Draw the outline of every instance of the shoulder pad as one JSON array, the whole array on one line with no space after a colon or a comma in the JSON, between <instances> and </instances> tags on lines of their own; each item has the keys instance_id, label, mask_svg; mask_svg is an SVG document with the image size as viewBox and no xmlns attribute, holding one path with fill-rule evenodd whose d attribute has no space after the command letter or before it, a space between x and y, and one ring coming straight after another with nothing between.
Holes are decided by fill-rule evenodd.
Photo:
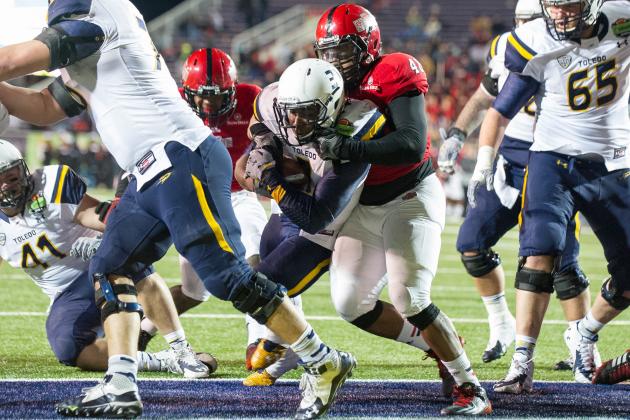
<instances>
[{"instance_id":1,"label":"shoulder pad","mask_svg":"<svg viewBox=\"0 0 630 420\"><path fill-rule=\"evenodd\" d=\"M49 5L48 12L48 25L51 26L67 16L77 16L89 14L92 6L92 0L55 0Z\"/></svg>"},{"instance_id":2,"label":"shoulder pad","mask_svg":"<svg viewBox=\"0 0 630 420\"><path fill-rule=\"evenodd\" d=\"M79 175L66 165L51 165L43 168L42 184L45 198L48 203L52 203L59 204L63 203L72 204L78 204L83 197L87 189L86 185Z\"/></svg>"},{"instance_id":3,"label":"shoulder pad","mask_svg":"<svg viewBox=\"0 0 630 420\"><path fill-rule=\"evenodd\" d=\"M357 140L369 140L377 136L385 124L385 117L378 110L375 104L368 100L351 100L346 106L337 121L336 129L338 133L351 137L353 137Z\"/></svg>"}]
</instances>

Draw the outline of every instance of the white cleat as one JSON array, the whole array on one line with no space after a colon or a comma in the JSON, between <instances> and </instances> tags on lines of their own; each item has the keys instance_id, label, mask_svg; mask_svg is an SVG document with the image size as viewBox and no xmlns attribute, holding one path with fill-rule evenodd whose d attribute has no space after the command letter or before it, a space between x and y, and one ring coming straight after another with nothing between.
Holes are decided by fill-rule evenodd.
<instances>
[{"instance_id":1,"label":"white cleat","mask_svg":"<svg viewBox=\"0 0 630 420\"><path fill-rule=\"evenodd\" d=\"M501 323L494 325L490 322L490 338L481 359L485 364L499 359L505 355L509 346L514 342L516 332L515 325L515 320L510 314L509 318L505 318Z\"/></svg>"},{"instance_id":2,"label":"white cleat","mask_svg":"<svg viewBox=\"0 0 630 420\"><path fill-rule=\"evenodd\" d=\"M210 369L195 353L189 345L179 350L175 350L171 348L158 352L153 355L161 362L161 371L174 373L182 375L186 378L195 379L209 377L211 373Z\"/></svg>"},{"instance_id":3,"label":"white cleat","mask_svg":"<svg viewBox=\"0 0 630 420\"><path fill-rule=\"evenodd\" d=\"M533 388L533 383L534 363L532 359L525 362L521 362L513 357L511 365L505 378L495 383L493 387L494 391L498 393L503 393L518 394L531 392Z\"/></svg>"},{"instance_id":4,"label":"white cleat","mask_svg":"<svg viewBox=\"0 0 630 420\"><path fill-rule=\"evenodd\" d=\"M595 354L596 350L596 342L598 338L596 335L593 340L588 338L581 336L574 354L575 354L573 369L574 376L576 382L586 384L591 384L597 367ZM599 362L601 363L601 358Z\"/></svg>"}]
</instances>

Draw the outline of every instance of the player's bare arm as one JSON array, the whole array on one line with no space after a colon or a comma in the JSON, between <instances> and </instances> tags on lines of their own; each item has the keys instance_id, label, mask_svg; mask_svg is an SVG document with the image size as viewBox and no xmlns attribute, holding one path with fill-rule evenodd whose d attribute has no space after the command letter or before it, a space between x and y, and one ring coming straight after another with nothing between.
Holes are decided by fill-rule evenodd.
<instances>
[{"instance_id":1,"label":"player's bare arm","mask_svg":"<svg viewBox=\"0 0 630 420\"><path fill-rule=\"evenodd\" d=\"M482 112L488 109L491 105L494 99L494 96L490 95L482 85L480 85L475 92L469 99L455 122L454 127L466 133L470 133L478 127L482 120L480 117Z\"/></svg>"},{"instance_id":2,"label":"player's bare arm","mask_svg":"<svg viewBox=\"0 0 630 420\"><path fill-rule=\"evenodd\" d=\"M67 116L62 108L53 97L49 89L47 88L41 91L14 86L4 82L0 84L0 100L6 107L10 114L16 117L35 125L45 126L54 124L66 118Z\"/></svg>"},{"instance_id":3,"label":"player's bare arm","mask_svg":"<svg viewBox=\"0 0 630 420\"><path fill-rule=\"evenodd\" d=\"M51 61L50 51L46 45L42 42L37 40L31 40L25 42L0 48L0 81L5 81L28 74L39 71L46 70L50 67Z\"/></svg>"},{"instance_id":4,"label":"player's bare arm","mask_svg":"<svg viewBox=\"0 0 630 420\"><path fill-rule=\"evenodd\" d=\"M74 220L76 223L88 228L102 232L105 230L105 224L99 219L99 215L96 209L100 202L99 200L85 193L75 213Z\"/></svg>"}]
</instances>

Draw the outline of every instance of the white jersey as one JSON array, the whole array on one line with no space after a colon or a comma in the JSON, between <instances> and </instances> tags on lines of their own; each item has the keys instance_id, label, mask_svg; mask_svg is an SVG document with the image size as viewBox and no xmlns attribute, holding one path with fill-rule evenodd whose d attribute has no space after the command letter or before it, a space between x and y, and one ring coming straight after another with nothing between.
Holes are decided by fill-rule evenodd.
<instances>
[{"instance_id":1,"label":"white jersey","mask_svg":"<svg viewBox=\"0 0 630 420\"><path fill-rule=\"evenodd\" d=\"M531 151L551 151L574 156L600 156L604 158L608 171L630 167L630 121L627 108L630 91L630 31L628 27L630 8L627 1L608 1L603 4L600 18L596 27L596 36L576 42L554 40L548 32L543 18L524 24L510 34L506 51L506 66L511 70L532 78L541 84L535 98L538 112L534 135L534 142Z\"/></svg>"},{"instance_id":2,"label":"white jersey","mask_svg":"<svg viewBox=\"0 0 630 420\"><path fill-rule=\"evenodd\" d=\"M66 165L51 165L35 171L32 176L34 184L33 192L34 198L26 204L26 208L23 214L9 218L0 211L0 257L13 267L23 269L45 293L52 299L68 287L71 283L88 270L89 263L68 255L72 245L79 237L93 237L99 234L74 222L75 212L86 191L86 186L78 175Z\"/></svg>"},{"instance_id":3,"label":"white jersey","mask_svg":"<svg viewBox=\"0 0 630 420\"><path fill-rule=\"evenodd\" d=\"M351 100L345 106L337 121L345 125L347 135L352 136L362 132L370 132L369 128L382 126L384 118L372 102L365 100L359 101ZM306 191L314 191L315 186L324 175L333 169L333 162L321 159L313 145L294 146L283 143L283 154L289 158L305 160L309 163L310 171L310 185ZM357 204L363 188L363 182L360 187L355 190L349 203L333 221L320 233L314 235L301 231L301 235L331 250L339 230ZM255 118L262 122L275 134L279 135L280 131L275 116L273 108L274 99L277 97L278 81L265 87L256 100L255 105ZM289 137L294 136L293 132L289 131ZM378 130L374 130L374 135L378 135Z\"/></svg>"},{"instance_id":4,"label":"white jersey","mask_svg":"<svg viewBox=\"0 0 630 420\"><path fill-rule=\"evenodd\" d=\"M88 13L80 9L82 2L74 2L79 9L75 12L71 10L59 18L61 22L68 20L80 20L96 25L104 31L104 41L97 52L63 69L62 74L65 83L71 88L79 92L88 104L88 110L105 145L123 169L137 176L139 186L170 165L163 152L165 142L176 141L194 150L211 132L182 99L176 84L163 60L152 43L142 16L129 0L91 0ZM64 0L58 0L50 6L49 12L56 7L72 7L71 3ZM154 161L158 162L148 174L144 172ZM55 6L64 1L69 4Z\"/></svg>"},{"instance_id":5,"label":"white jersey","mask_svg":"<svg viewBox=\"0 0 630 420\"><path fill-rule=\"evenodd\" d=\"M533 98L529 103L520 110L509 123L506 128L504 134L509 137L529 143L533 143L533 136L536 108ZM497 81L499 91L501 90L510 72L505 66L505 52L508 36L511 33L507 32L496 37L491 44L489 68L491 77Z\"/></svg>"}]
</instances>

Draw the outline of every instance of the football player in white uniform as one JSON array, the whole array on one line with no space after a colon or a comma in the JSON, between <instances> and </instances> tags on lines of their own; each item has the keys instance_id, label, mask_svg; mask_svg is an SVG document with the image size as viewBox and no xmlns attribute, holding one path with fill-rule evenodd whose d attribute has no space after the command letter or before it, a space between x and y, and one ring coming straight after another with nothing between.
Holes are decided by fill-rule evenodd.
<instances>
[{"instance_id":1,"label":"football player in white uniform","mask_svg":"<svg viewBox=\"0 0 630 420\"><path fill-rule=\"evenodd\" d=\"M482 123L478 161L471 181L469 195L473 197L478 186L492 187L492 159L499 129L523 107L531 96L535 95L537 110L535 130L523 189L524 195L520 235L520 261L515 283L517 289L516 328L516 351L506 377L495 385L495 391L518 393L531 389L534 349L553 287L553 273L561 262L559 258L567 240L567 226L579 210L587 220L603 246L611 277L605 282L590 312L576 327L579 343L575 354L574 371L576 382L590 383L596 367L595 344L600 329L630 304L630 224L630 184L626 181L630 164L626 150L630 142L630 123L627 107L630 88L630 48L628 44L630 9L626 1L576 0L542 0L543 17L516 28L509 36L505 56L506 67L512 72Z\"/></svg>"},{"instance_id":2,"label":"football player in white uniform","mask_svg":"<svg viewBox=\"0 0 630 420\"><path fill-rule=\"evenodd\" d=\"M173 242L179 253L188 259L208 290L216 297L232 302L237 310L251 315L287 342L302 361L317 396L303 403L297 414L298 418L313 418L323 414L321 401L331 402L356 363L352 355L327 347L288 300L278 284L252 269L245 260L239 227L230 202L231 160L225 147L183 101L164 61L153 45L142 16L129 0L57 0L49 2L47 28L32 41L0 48L0 82L39 70L61 69L63 81L87 107L104 142L121 168L133 175L133 179L110 218L101 245L90 263L90 276L103 294L104 325L110 353L108 372L102 383L86 390L79 396L56 405L59 414L73 416L115 415L136 416L143 412L135 377L137 370L136 351L141 309L134 294L134 282L123 275L125 268L138 263L151 263L161 258ZM32 122L51 123L67 116L47 90L40 92L10 88L3 84L1 100L13 115Z\"/></svg>"},{"instance_id":3,"label":"football player in white uniform","mask_svg":"<svg viewBox=\"0 0 630 420\"><path fill-rule=\"evenodd\" d=\"M107 366L107 340L98 337L101 326L101 313L95 304L93 284L88 277L88 261L77 258L73 249L77 241L95 237L104 227L93 210L100 203L86 193L86 185L72 169L64 165L51 165L30 173L19 151L8 141L0 140L0 261L5 260L13 267L23 269L51 300L46 326L48 340L55 355L61 363L87 370L105 370ZM187 342L169 293L163 280L149 267L140 265L130 272L138 281L139 296L147 313L155 317L170 344L170 349L154 354L138 352L139 370L170 371L192 378L208 377L209 368L199 361Z\"/></svg>"},{"instance_id":4,"label":"football player in white uniform","mask_svg":"<svg viewBox=\"0 0 630 420\"><path fill-rule=\"evenodd\" d=\"M469 208L464 222L460 228L456 244L466 270L475 280L475 284L488 313L490 337L481 359L485 362L490 362L503 356L515 338L515 321L508 307L504 292L505 278L499 255L491 249L505 233L517 225L521 208L520 199L529 150L532 142L536 108L532 98L507 125L495 163L494 191L480 190L475 198L475 205ZM454 125L448 130L438 156L438 164L445 173L453 173L454 165L467 134L475 130L480 122L481 113L488 109L509 75L504 63L505 50L510 31L493 39L489 54L489 68L479 87L463 109ZM589 282L578 265L579 246L577 217L568 224L567 240L562 253L561 264L554 272L554 288L560 301L569 325L564 335L568 338L579 320L585 316L590 306ZM518 0L515 11L515 26L543 16L539 0ZM558 366L571 366L574 346L569 346L571 363L561 362ZM573 340L565 340L566 344L578 344Z\"/></svg>"}]
</instances>

